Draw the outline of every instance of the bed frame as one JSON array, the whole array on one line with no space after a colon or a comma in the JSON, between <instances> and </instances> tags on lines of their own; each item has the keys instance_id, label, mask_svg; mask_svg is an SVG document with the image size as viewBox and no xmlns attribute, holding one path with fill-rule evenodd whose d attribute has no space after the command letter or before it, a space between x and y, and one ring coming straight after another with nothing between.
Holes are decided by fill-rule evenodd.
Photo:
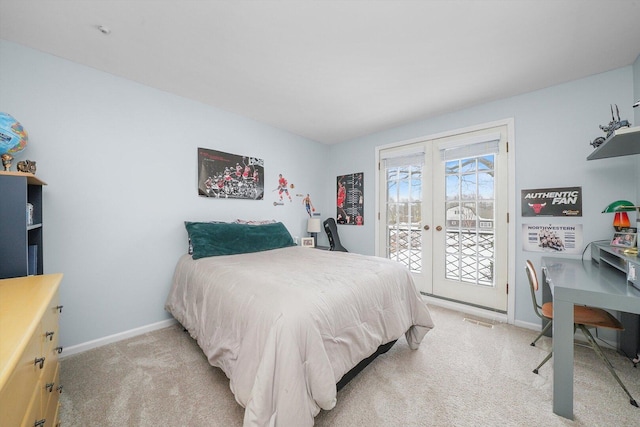
<instances>
[{"instance_id":1,"label":"bed frame","mask_svg":"<svg viewBox=\"0 0 640 427\"><path fill-rule=\"evenodd\" d=\"M337 386L337 391L339 391L350 381L367 366L376 358L380 355L385 353L390 350L397 340L394 340L390 342L379 346L375 353L363 360L359 363L353 368L349 371L338 381Z\"/></svg>"}]
</instances>

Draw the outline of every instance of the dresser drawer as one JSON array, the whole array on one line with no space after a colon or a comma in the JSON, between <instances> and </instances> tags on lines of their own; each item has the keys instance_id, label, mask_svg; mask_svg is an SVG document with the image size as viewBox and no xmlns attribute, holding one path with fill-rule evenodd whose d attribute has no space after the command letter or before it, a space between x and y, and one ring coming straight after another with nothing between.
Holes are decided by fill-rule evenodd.
<instances>
[{"instance_id":1,"label":"dresser drawer","mask_svg":"<svg viewBox=\"0 0 640 427\"><path fill-rule=\"evenodd\" d=\"M46 421L44 427L55 426L57 422L57 416L59 405L59 396L62 391L59 382L59 364L56 364L53 375L48 382L47 382L42 390L42 411L43 417ZM47 387L50 384L54 385Z\"/></svg>"},{"instance_id":2,"label":"dresser drawer","mask_svg":"<svg viewBox=\"0 0 640 427\"><path fill-rule=\"evenodd\" d=\"M35 363L36 358L41 356L42 341L39 328L36 334L32 336L8 382L2 390L0 394L0 398L3 408L13 408L9 410L0 411L0 426L18 426L22 420L34 393L37 384L42 373L39 364Z\"/></svg>"},{"instance_id":3,"label":"dresser drawer","mask_svg":"<svg viewBox=\"0 0 640 427\"><path fill-rule=\"evenodd\" d=\"M27 408L21 413L16 412L17 415L23 416L22 421L18 420L11 424L0 423L2 427L18 426L23 427L33 427L37 425L44 427L55 427L58 421L59 403L59 396L61 392L59 388L59 365L55 364L51 376L50 381L43 381L39 383L33 391L33 395L29 399Z\"/></svg>"},{"instance_id":4,"label":"dresser drawer","mask_svg":"<svg viewBox=\"0 0 640 427\"><path fill-rule=\"evenodd\" d=\"M59 376L58 335L58 291L62 274L52 274L0 280L0 323L2 327L2 338L0 342L0 427L32 427L40 421L45 427L54 426L57 422L59 399L58 380Z\"/></svg>"},{"instance_id":5,"label":"dresser drawer","mask_svg":"<svg viewBox=\"0 0 640 427\"><path fill-rule=\"evenodd\" d=\"M42 394L39 389L35 389L37 390L33 390L33 394L30 401L27 409L23 415L24 417L19 427L34 427L37 422L41 420L42 406ZM15 424L16 426L19 424Z\"/></svg>"},{"instance_id":6,"label":"dresser drawer","mask_svg":"<svg viewBox=\"0 0 640 427\"><path fill-rule=\"evenodd\" d=\"M49 304L42 318L41 325L41 330L43 341L43 353L47 354L51 354L50 350L58 346L59 338L59 315L60 311L59 307L59 295L56 291L56 293Z\"/></svg>"}]
</instances>

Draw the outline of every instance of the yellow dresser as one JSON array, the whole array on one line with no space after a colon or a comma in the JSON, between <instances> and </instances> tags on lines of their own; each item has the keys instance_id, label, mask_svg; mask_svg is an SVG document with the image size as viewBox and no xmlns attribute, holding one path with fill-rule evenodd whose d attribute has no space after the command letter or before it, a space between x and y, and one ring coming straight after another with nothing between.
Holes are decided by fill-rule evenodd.
<instances>
[{"instance_id":1,"label":"yellow dresser","mask_svg":"<svg viewBox=\"0 0 640 427\"><path fill-rule=\"evenodd\" d=\"M62 349L59 345L58 320L62 307L59 302L58 291L63 274L48 274L0 280L0 427L53 427L58 426L59 393L63 390L59 383L59 364L58 357Z\"/></svg>"}]
</instances>

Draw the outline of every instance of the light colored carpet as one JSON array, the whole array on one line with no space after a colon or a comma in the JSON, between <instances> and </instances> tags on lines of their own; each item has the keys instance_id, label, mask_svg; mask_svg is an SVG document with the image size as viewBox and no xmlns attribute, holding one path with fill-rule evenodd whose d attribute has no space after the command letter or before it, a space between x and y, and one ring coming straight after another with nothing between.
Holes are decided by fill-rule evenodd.
<instances>
[{"instance_id":1,"label":"light colored carpet","mask_svg":"<svg viewBox=\"0 0 640 427\"><path fill-rule=\"evenodd\" d=\"M417 351L410 351L403 336L390 351L375 361L339 392L337 405L332 411L322 411L316 418L316 427L385 426L640 426L640 410L630 405L627 397L591 349L577 345L575 351L575 421L570 421L552 414L552 363L545 365L537 376L531 370L543 359L551 345L551 339L543 338L535 348L528 345L537 334L532 331L505 324L496 324L491 328L464 320L465 314L431 306L436 328L429 333ZM63 426L151 426L230 427L242 425L243 409L235 400L229 388L228 380L222 371L209 365L199 347L179 325L61 359L61 382L63 386L61 418ZM636 400L640 400L640 370L627 360L610 349L606 352L620 377Z\"/></svg>"}]
</instances>

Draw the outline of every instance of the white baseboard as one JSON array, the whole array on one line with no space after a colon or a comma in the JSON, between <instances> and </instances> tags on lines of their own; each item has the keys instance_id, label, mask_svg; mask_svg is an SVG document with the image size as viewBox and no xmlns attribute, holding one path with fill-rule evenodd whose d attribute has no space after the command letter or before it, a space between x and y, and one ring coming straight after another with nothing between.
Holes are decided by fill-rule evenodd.
<instances>
[{"instance_id":1,"label":"white baseboard","mask_svg":"<svg viewBox=\"0 0 640 427\"><path fill-rule=\"evenodd\" d=\"M539 323L533 323L521 321L516 321L515 326L533 330L538 332L542 330L541 322ZM603 337L596 337L594 333L594 338L600 342L600 344L604 343L610 348L616 349L617 345L617 342L602 338ZM574 342L582 344L588 344L587 340L581 332L576 331L574 335Z\"/></svg>"},{"instance_id":2,"label":"white baseboard","mask_svg":"<svg viewBox=\"0 0 640 427\"><path fill-rule=\"evenodd\" d=\"M426 295L422 295L422 298L430 305L439 306L445 308L480 317L499 323L507 323L508 319L506 314L496 312L460 303L439 298L430 297Z\"/></svg>"},{"instance_id":3,"label":"white baseboard","mask_svg":"<svg viewBox=\"0 0 640 427\"><path fill-rule=\"evenodd\" d=\"M178 322L174 319L168 319L162 321L108 336L69 347L64 347L63 353L61 354L60 359L106 345L150 332L156 330L165 328L173 325Z\"/></svg>"},{"instance_id":4,"label":"white baseboard","mask_svg":"<svg viewBox=\"0 0 640 427\"><path fill-rule=\"evenodd\" d=\"M535 323L516 320L514 323L514 326L518 326L519 327L536 331L540 331L542 330L542 326L541 321L539 321Z\"/></svg>"}]
</instances>

